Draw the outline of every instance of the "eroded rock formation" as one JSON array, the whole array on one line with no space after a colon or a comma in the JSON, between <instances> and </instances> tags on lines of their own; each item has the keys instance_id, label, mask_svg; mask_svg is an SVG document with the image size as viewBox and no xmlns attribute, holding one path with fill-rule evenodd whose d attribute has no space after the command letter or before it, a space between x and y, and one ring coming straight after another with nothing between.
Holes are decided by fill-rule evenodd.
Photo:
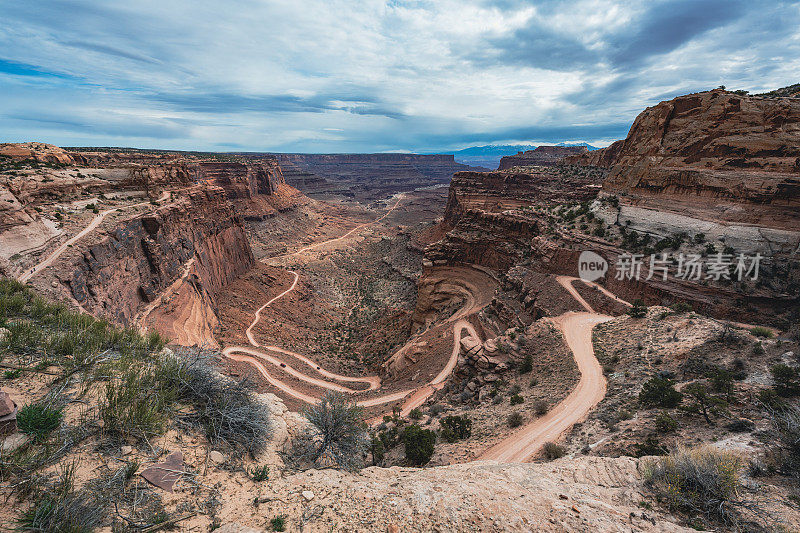
<instances>
[{"instance_id":1,"label":"eroded rock formation","mask_svg":"<svg viewBox=\"0 0 800 533\"><path fill-rule=\"evenodd\" d=\"M519 152L515 155L507 156L502 157L497 170L503 170L510 169L514 167L537 166L554 166L566 157L576 155L588 153L588 148L585 146L539 146L532 150L528 150L523 152Z\"/></svg>"}]
</instances>

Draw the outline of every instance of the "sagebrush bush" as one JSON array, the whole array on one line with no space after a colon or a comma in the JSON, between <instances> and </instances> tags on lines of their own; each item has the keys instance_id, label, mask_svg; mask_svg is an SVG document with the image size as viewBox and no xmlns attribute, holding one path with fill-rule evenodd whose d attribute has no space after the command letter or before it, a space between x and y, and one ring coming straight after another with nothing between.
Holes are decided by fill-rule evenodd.
<instances>
[{"instance_id":1,"label":"sagebrush bush","mask_svg":"<svg viewBox=\"0 0 800 533\"><path fill-rule=\"evenodd\" d=\"M508 416L507 422L510 428L515 428L521 426L524 421L524 418L522 414L518 412L515 412Z\"/></svg>"},{"instance_id":2,"label":"sagebrush bush","mask_svg":"<svg viewBox=\"0 0 800 533\"><path fill-rule=\"evenodd\" d=\"M744 464L743 460L735 454L708 446L702 446L695 448L680 448L664 458L656 460L646 465L645 476L646 485L668 504L671 509L689 512L698 512L710 517L729 521L735 519L734 508L740 486L740 477Z\"/></svg>"},{"instance_id":3,"label":"sagebrush bush","mask_svg":"<svg viewBox=\"0 0 800 533\"><path fill-rule=\"evenodd\" d=\"M557 444L553 442L546 442L543 448L543 453L544 457L548 460L552 460L557 459L562 457L566 454L566 450L564 447Z\"/></svg>"},{"instance_id":4,"label":"sagebrush bush","mask_svg":"<svg viewBox=\"0 0 800 533\"><path fill-rule=\"evenodd\" d=\"M365 424L363 420L363 409L358 406L352 398L342 393L334 392L328 392L321 398L319 402L306 408L304 414L314 428L319 443L313 453L311 460L315 461L326 455L334 459L341 468L352 470L358 469L363 463L363 459L369 443Z\"/></svg>"}]
</instances>

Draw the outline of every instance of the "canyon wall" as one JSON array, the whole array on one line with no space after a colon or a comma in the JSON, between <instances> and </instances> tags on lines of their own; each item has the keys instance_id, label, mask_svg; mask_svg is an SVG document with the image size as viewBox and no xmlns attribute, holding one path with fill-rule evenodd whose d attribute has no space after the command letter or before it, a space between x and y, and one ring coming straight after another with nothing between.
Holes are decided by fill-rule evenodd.
<instances>
[{"instance_id":1,"label":"canyon wall","mask_svg":"<svg viewBox=\"0 0 800 533\"><path fill-rule=\"evenodd\" d=\"M213 309L215 293L224 285L253 266L254 260L241 220L227 200L225 191L216 185L194 188L176 201L163 206L152 213L136 217L122 223L103 239L87 249L70 271L57 274L69 287L73 297L87 311L123 324L130 324L146 304L156 299L161 292L181 278L193 286L198 296Z\"/></svg>"},{"instance_id":2,"label":"canyon wall","mask_svg":"<svg viewBox=\"0 0 800 533\"><path fill-rule=\"evenodd\" d=\"M715 90L678 97L646 109L635 120L626 139L617 142L604 149L568 158L569 162L608 167L610 172L603 185L604 194L619 196L622 218L635 229L663 237L663 224L653 226L651 222L658 212L674 214L675 231L714 233L720 238L737 241L749 251L777 251L790 254L800 243L800 99L746 96L720 90ZM772 230L769 238L753 240L752 227Z\"/></svg>"},{"instance_id":3,"label":"canyon wall","mask_svg":"<svg viewBox=\"0 0 800 533\"><path fill-rule=\"evenodd\" d=\"M356 198L361 201L369 202L383 199L397 192L407 191L415 188L447 183L455 172L472 170L472 167L455 162L453 155L436 154L430 155L388 153L386 154L273 154L284 169L287 182L305 193L322 197L326 195L338 195Z\"/></svg>"}]
</instances>

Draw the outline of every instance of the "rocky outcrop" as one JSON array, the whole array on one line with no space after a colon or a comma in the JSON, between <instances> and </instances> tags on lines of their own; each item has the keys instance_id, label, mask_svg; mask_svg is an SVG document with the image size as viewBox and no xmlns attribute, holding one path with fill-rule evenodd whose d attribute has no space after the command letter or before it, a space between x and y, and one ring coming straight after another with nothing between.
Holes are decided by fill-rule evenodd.
<instances>
[{"instance_id":1,"label":"rocky outcrop","mask_svg":"<svg viewBox=\"0 0 800 533\"><path fill-rule=\"evenodd\" d=\"M514 167L537 166L554 166L567 156L589 153L587 146L539 146L533 150L522 151L514 155L502 157L497 170L503 170L510 169Z\"/></svg>"},{"instance_id":2,"label":"rocky outcrop","mask_svg":"<svg viewBox=\"0 0 800 533\"><path fill-rule=\"evenodd\" d=\"M39 163L62 165L72 165L76 163L71 156L62 149L56 146L44 143L36 142L27 142L23 143L0 143L0 162L4 159L8 159L14 161L32 161Z\"/></svg>"},{"instance_id":3,"label":"rocky outcrop","mask_svg":"<svg viewBox=\"0 0 800 533\"><path fill-rule=\"evenodd\" d=\"M197 164L197 179L210 182L225 189L229 199L251 199L259 195L272 195L285 183L278 161L273 158L262 158L244 162L234 161L202 161Z\"/></svg>"},{"instance_id":4,"label":"rocky outcrop","mask_svg":"<svg viewBox=\"0 0 800 533\"><path fill-rule=\"evenodd\" d=\"M636 118L627 138L601 150L570 158L574 162L610 167L611 171L603 185L604 193L620 196L622 204L651 210L676 212L700 220L728 223L740 223L779 230L800 231L800 99L753 97L720 90L714 90L679 97L647 109ZM647 212L640 219L646 220Z\"/></svg>"},{"instance_id":5,"label":"rocky outcrop","mask_svg":"<svg viewBox=\"0 0 800 533\"><path fill-rule=\"evenodd\" d=\"M195 287L197 294L213 306L214 295L221 287L253 266L254 260L241 220L227 200L225 191L219 186L196 187L178 201L161 207L153 213L139 216L122 223L106 237L86 250L69 272L64 272L61 281L68 285L75 300L88 311L124 324L130 324L144 306L177 280L184 277L187 283Z\"/></svg>"},{"instance_id":6,"label":"rocky outcrop","mask_svg":"<svg viewBox=\"0 0 800 533\"><path fill-rule=\"evenodd\" d=\"M12 257L37 250L46 245L49 240L59 234L59 230L54 223L39 216L36 211L22 204L14 193L7 186L0 184L0 261L5 262Z\"/></svg>"},{"instance_id":7,"label":"rocky outcrop","mask_svg":"<svg viewBox=\"0 0 800 533\"><path fill-rule=\"evenodd\" d=\"M483 211L498 212L526 207L536 203L560 203L591 200L597 196L605 173L602 169L593 170L564 166L547 169L512 170L489 172L460 172L455 174L451 181L447 206L445 212L445 220L454 225L458 217L470 209L479 209Z\"/></svg>"}]
</instances>

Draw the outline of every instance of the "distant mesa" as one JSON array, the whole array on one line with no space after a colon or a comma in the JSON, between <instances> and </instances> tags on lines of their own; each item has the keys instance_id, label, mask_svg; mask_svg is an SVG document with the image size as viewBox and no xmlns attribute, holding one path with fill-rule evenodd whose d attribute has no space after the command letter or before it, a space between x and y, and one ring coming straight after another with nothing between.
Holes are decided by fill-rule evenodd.
<instances>
[{"instance_id":1,"label":"distant mesa","mask_svg":"<svg viewBox=\"0 0 800 533\"><path fill-rule=\"evenodd\" d=\"M578 146L538 146L534 150L520 151L516 155L506 156L501 159L499 165L498 170L506 170L514 167L531 166L553 166L560 162L564 157L585 154L589 152L588 147L584 145Z\"/></svg>"}]
</instances>

